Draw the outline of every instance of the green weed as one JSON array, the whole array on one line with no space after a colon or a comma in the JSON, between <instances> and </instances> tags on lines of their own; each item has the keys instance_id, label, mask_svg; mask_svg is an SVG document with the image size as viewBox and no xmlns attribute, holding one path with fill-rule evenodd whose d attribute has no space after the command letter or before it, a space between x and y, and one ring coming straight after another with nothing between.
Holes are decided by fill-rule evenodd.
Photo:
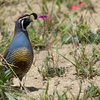
<instances>
[{"instance_id":1,"label":"green weed","mask_svg":"<svg viewBox=\"0 0 100 100\"><path fill-rule=\"evenodd\" d=\"M78 14L75 12L74 14L70 16L69 14L65 14L65 18L67 18L63 20L66 21L64 20L69 20L68 24L62 24L60 25L61 37L62 46L63 44L74 43L79 45L79 43L84 44L82 45L94 43L98 44L100 41L99 42L100 38L100 34L96 33L92 33L88 24L84 20L78 21L74 21L74 17Z\"/></svg>"},{"instance_id":2,"label":"green weed","mask_svg":"<svg viewBox=\"0 0 100 100\"><path fill-rule=\"evenodd\" d=\"M99 100L100 98L100 87L99 86L95 86L92 82L91 85L87 87L88 88L84 90L84 92L83 99L81 100L85 100L92 99L94 98L95 100Z\"/></svg>"},{"instance_id":3,"label":"green weed","mask_svg":"<svg viewBox=\"0 0 100 100\"><path fill-rule=\"evenodd\" d=\"M46 79L46 77L50 77L59 76L63 75L65 72L65 67L59 67L57 63L57 61L55 64L54 58L52 54L51 55L49 51L48 54L46 58L45 59L44 64L41 69L40 67L38 70L41 75L42 73L43 79Z\"/></svg>"}]
</instances>

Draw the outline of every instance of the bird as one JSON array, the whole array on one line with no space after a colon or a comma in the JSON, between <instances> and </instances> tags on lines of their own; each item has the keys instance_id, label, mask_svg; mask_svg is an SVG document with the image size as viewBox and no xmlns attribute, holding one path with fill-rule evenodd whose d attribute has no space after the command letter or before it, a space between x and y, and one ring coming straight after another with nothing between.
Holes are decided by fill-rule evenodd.
<instances>
[{"instance_id":1,"label":"bird","mask_svg":"<svg viewBox=\"0 0 100 100\"><path fill-rule=\"evenodd\" d=\"M33 15L35 20L36 18L37 20L37 15L36 13L32 13L30 14L26 14L20 17L16 20L14 34L13 38L7 49L5 51L3 56L5 60L6 60L8 64L10 64L15 65L12 68L14 72L15 72L18 77L21 82L23 78L29 70L32 64L34 56L33 49L28 35L27 28L30 23L34 21L29 17ZM20 86L22 87L21 83Z\"/></svg>"}]
</instances>

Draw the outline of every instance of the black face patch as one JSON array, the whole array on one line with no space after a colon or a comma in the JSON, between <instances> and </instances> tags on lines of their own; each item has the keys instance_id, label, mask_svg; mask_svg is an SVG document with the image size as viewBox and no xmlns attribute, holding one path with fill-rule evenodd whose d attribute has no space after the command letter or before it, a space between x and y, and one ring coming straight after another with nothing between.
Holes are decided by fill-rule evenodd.
<instances>
[{"instance_id":1,"label":"black face patch","mask_svg":"<svg viewBox=\"0 0 100 100\"><path fill-rule=\"evenodd\" d=\"M30 23L31 22L30 19L24 19L23 24L23 28L26 29L26 28Z\"/></svg>"},{"instance_id":2,"label":"black face patch","mask_svg":"<svg viewBox=\"0 0 100 100\"><path fill-rule=\"evenodd\" d=\"M26 18L22 18L22 20L20 20L20 23L23 30L26 30L27 27L30 23L31 22L33 21L30 19L30 17Z\"/></svg>"}]
</instances>

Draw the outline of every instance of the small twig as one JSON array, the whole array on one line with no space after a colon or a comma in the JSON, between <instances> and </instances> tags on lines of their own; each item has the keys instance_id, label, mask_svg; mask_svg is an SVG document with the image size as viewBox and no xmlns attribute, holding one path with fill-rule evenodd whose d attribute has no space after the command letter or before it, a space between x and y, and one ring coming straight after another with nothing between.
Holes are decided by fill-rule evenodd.
<instances>
[{"instance_id":1,"label":"small twig","mask_svg":"<svg viewBox=\"0 0 100 100\"><path fill-rule=\"evenodd\" d=\"M4 57L0 54L0 58L5 62L5 65L6 63L11 70L16 78L18 78L18 77L14 71L11 67L13 66L14 67L18 67L8 63ZM6 65L5 67L7 68Z\"/></svg>"}]
</instances>

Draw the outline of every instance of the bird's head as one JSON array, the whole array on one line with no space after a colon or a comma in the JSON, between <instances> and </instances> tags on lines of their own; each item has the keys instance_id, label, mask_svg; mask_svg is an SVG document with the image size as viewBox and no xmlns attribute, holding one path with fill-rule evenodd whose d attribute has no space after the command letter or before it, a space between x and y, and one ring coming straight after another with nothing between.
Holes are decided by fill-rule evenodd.
<instances>
[{"instance_id":1,"label":"bird's head","mask_svg":"<svg viewBox=\"0 0 100 100\"><path fill-rule=\"evenodd\" d=\"M18 21L17 19L15 27L17 30L20 29L24 31L26 31L27 26L33 21L33 20L29 17L33 15L35 20L36 18L37 20L37 14L35 13L31 13L33 14L27 14L18 18Z\"/></svg>"}]
</instances>

